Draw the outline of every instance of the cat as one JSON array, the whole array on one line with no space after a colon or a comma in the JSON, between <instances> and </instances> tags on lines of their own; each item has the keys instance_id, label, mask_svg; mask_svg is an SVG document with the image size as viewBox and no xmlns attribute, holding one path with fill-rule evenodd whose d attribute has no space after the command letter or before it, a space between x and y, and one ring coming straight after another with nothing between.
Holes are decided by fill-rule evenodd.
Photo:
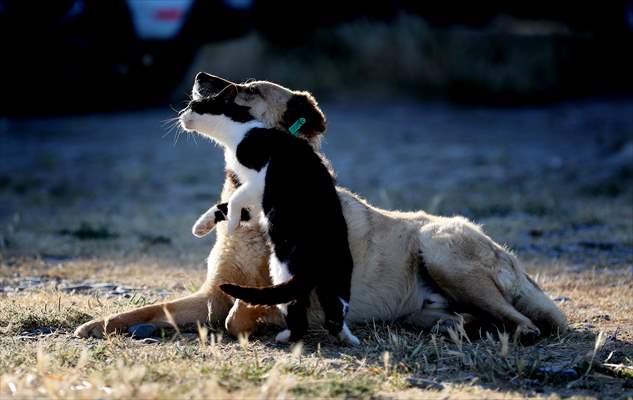
<instances>
[{"instance_id":1,"label":"cat","mask_svg":"<svg viewBox=\"0 0 633 400\"><path fill-rule=\"evenodd\" d=\"M280 342L300 340L308 330L307 310L310 305L310 295L314 289L325 316L324 327L345 344L357 345L361 342L351 332L346 322L350 297L353 261L348 242L347 226L331 172L310 143L301 137L300 126L308 122L305 117L298 118L289 131L267 127L252 115L249 107L235 102L240 92L255 92L247 85L229 85L216 95L192 100L181 116L181 123L186 130L195 131L211 138L225 147L226 166L236 173L241 184L231 196L226 207L227 230L229 235L236 229L247 210L247 216L260 216L260 222L267 232L271 251L270 270L273 286L265 287L244 287L226 283L219 286L225 293L251 304L279 305L286 315L287 329L277 335L276 340ZM223 213L223 204L212 208L213 213Z\"/></svg>"}]
</instances>

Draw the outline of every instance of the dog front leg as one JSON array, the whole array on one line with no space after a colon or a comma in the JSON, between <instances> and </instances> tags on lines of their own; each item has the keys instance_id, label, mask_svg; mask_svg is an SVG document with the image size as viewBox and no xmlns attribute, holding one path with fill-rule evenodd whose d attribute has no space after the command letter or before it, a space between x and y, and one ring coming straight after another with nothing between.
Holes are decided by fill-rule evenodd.
<instances>
[{"instance_id":1,"label":"dog front leg","mask_svg":"<svg viewBox=\"0 0 633 400\"><path fill-rule=\"evenodd\" d=\"M183 298L146 306L104 318L98 318L83 324L75 330L74 335L78 337L102 337L111 333L126 333L130 327L143 323L149 323L159 327L169 327L174 323L178 325L199 322L203 324L208 322L217 323L222 322L228 313L230 306L229 297L217 298L222 295L216 291L202 291Z\"/></svg>"}]
</instances>

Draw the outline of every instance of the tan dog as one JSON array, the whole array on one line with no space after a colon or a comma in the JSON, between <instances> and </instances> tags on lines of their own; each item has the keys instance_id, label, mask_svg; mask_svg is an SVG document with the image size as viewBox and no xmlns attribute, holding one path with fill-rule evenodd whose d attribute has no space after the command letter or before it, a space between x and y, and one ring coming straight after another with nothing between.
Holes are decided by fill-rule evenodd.
<instances>
[{"instance_id":1,"label":"tan dog","mask_svg":"<svg viewBox=\"0 0 633 400\"><path fill-rule=\"evenodd\" d=\"M424 212L403 212L382 210L372 206L358 196L342 188L337 188L348 227L349 242L354 262L349 318L350 322L387 321L403 321L420 329L445 328L460 317L458 311L469 321L500 323L513 330L519 339L531 341L543 333L564 332L568 324L563 314L521 267L516 257L484 234L480 227L461 217L448 218L430 215ZM160 326L200 322L223 323L231 335L250 334L263 325L284 325L284 320L277 308L249 306L226 296L217 285L230 282L251 286L265 286L271 283L268 268L269 251L264 233L255 220L241 224L230 237L226 232L226 223L217 223L217 241L208 258L207 280L195 294L176 300L148 306L102 319L93 320L79 327L74 334L81 337L101 336L105 333L124 332L136 323L151 323ZM317 148L325 127L324 117L311 95L305 92L295 92L269 82L257 81L238 85L239 91L234 103L249 107L252 115L268 127L287 129L298 117L305 116L312 122L302 129L305 138ZM210 96L232 83L200 72L195 79L193 97ZM195 236L205 235L216 226L215 213L206 213L193 226ZM224 203L240 184L232 172L228 170L221 198ZM308 316L312 325L320 325L322 313L315 311Z\"/></svg>"}]
</instances>

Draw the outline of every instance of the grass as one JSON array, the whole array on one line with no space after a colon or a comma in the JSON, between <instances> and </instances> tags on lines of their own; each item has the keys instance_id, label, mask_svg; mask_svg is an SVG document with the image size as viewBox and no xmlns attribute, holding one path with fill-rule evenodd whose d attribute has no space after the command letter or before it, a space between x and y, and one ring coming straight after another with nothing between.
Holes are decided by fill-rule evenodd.
<instances>
[{"instance_id":1,"label":"grass","mask_svg":"<svg viewBox=\"0 0 633 400\"><path fill-rule=\"evenodd\" d=\"M196 240L190 235L191 223L216 200L223 181L223 156L209 145L182 138L177 146L156 126L167 114L152 111L9 123L0 155L6 161L0 174L0 398L290 398L294 397L487 398L633 397L633 219L631 174L620 172L618 160L630 166L629 152L602 150L594 144L598 128L614 143L631 143L630 103L588 103L554 106L544 109L472 110L417 103L381 101L353 107L343 102L324 105L331 126L324 148L338 173L340 184L366 196L375 205L388 208L419 209L445 215L463 214L482 224L491 237L516 251L532 276L559 304L570 320L571 331L524 348L495 331L487 333L456 331L445 337L380 323L352 327L363 343L359 348L341 347L322 333L311 333L300 348L274 345L274 332L245 341L228 338L218 327L183 327L180 334L167 330L163 340L153 345L124 336L85 340L72 337L73 328L89 319L188 294L205 280L204 259L214 238ZM131 299L103 291L67 290L90 283L103 283L133 289ZM52 161L48 154L65 155Z\"/></svg>"},{"instance_id":2,"label":"grass","mask_svg":"<svg viewBox=\"0 0 633 400\"><path fill-rule=\"evenodd\" d=\"M103 227L95 227L83 221L77 229L63 229L59 231L59 234L72 236L80 240L99 240L116 238L118 235L115 233L110 232L107 228Z\"/></svg>"},{"instance_id":3,"label":"grass","mask_svg":"<svg viewBox=\"0 0 633 400\"><path fill-rule=\"evenodd\" d=\"M235 340L210 327L185 330L179 335L169 333L159 344L148 344L123 336L111 336L104 340L74 338L71 334L74 327L90 318L135 307L133 300L115 297L99 299L89 295L60 292L52 286L3 295L0 299L0 395L15 398L51 397L74 398L233 398L332 397L339 398L383 396L394 397L490 397L591 396L625 398L633 393L633 281L630 271L598 269L575 273L562 266L546 269L538 265L529 265L530 269L548 292L564 300L561 304L573 327L567 334L542 340L534 346L524 347L511 341L508 334L501 332L468 333L459 328L447 336L413 331L401 326L376 323L354 327L363 343L359 348L341 347L320 332L311 333L304 343L291 347L274 345L271 334L249 340ZM118 275L109 277L122 285L137 285L145 276L148 291L166 285L178 274L167 266L133 265L137 274L130 276ZM63 279L78 279L86 274L86 262L70 261L64 267ZM10 268L30 268L30 273L45 273L36 263L23 258ZM31 333L34 328L52 328L44 334ZM174 296L187 294L184 287L177 290Z\"/></svg>"}]
</instances>

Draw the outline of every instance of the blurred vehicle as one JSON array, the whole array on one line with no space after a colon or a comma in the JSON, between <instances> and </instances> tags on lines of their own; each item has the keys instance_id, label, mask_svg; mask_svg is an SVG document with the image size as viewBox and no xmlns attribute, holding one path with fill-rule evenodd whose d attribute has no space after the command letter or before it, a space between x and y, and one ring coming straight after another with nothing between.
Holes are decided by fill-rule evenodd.
<instances>
[{"instance_id":1,"label":"blurred vehicle","mask_svg":"<svg viewBox=\"0 0 633 400\"><path fill-rule=\"evenodd\" d=\"M246 0L205 1L199 0L61 0L41 2L18 0L0 0L0 30L3 59L1 76L0 113L9 115L70 113L117 108L146 106L164 101L169 93L178 82L201 44L241 34L250 27L248 15L253 2ZM46 95L47 101L33 103L34 93Z\"/></svg>"},{"instance_id":2,"label":"blurred vehicle","mask_svg":"<svg viewBox=\"0 0 633 400\"><path fill-rule=\"evenodd\" d=\"M128 5L137 37L144 40L160 40L173 39L179 33L186 21L189 12L193 4L193 0L127 0Z\"/></svg>"},{"instance_id":3,"label":"blurred vehicle","mask_svg":"<svg viewBox=\"0 0 633 400\"><path fill-rule=\"evenodd\" d=\"M279 48L302 47L319 29L361 17L388 22L403 12L421 16L433 30L456 26L483 31L495 24L507 28L504 34L513 34L528 25L529 31L535 31L530 21L550 21L540 26L559 27L558 32L572 33L583 42L574 51L583 53L584 70L601 70L590 83L605 92L617 91L624 87L622 76L629 75L633 59L629 50L633 35L633 0L621 0L600 4L589 2L571 4L521 0L513 2L487 1L468 3L454 1L426 2L407 0L372 2L357 0L342 1L331 0L309 1L279 0L273 2L261 0L54 0L38 2L26 0L0 0L0 49L2 56L0 79L0 114L21 115L69 113L145 106L164 103L183 76L200 47L206 43L225 40L255 30ZM573 90L578 79L573 77L577 68L573 65L564 67L571 72L563 77ZM549 36L559 35L552 30ZM498 16L511 17L499 20Z\"/></svg>"}]
</instances>

